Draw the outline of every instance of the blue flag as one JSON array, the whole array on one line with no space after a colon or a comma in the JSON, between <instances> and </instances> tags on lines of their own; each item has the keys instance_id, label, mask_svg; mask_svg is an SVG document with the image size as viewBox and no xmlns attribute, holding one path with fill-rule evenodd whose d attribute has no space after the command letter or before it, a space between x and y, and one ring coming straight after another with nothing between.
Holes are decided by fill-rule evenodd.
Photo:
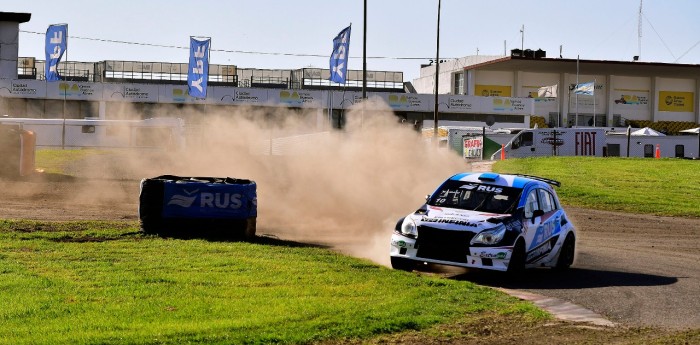
<instances>
[{"instance_id":1,"label":"blue flag","mask_svg":"<svg viewBox=\"0 0 700 345\"><path fill-rule=\"evenodd\" d=\"M210 39L208 39L201 41L191 37L190 40L190 54L188 72L188 92L190 96L200 98L206 98L207 93L207 89L209 57Z\"/></svg>"},{"instance_id":2,"label":"blue flag","mask_svg":"<svg viewBox=\"0 0 700 345\"><path fill-rule=\"evenodd\" d=\"M330 60L330 81L343 84L346 82L347 66L349 51L349 47L351 30L351 26L349 26L342 31L333 39L333 51Z\"/></svg>"},{"instance_id":3,"label":"blue flag","mask_svg":"<svg viewBox=\"0 0 700 345\"><path fill-rule=\"evenodd\" d=\"M45 53L46 57L45 70L45 79L48 81L57 81L61 79L58 73L58 65L62 56L67 48L67 24L60 24L58 25L50 25L46 32L45 43Z\"/></svg>"},{"instance_id":4,"label":"blue flag","mask_svg":"<svg viewBox=\"0 0 700 345\"><path fill-rule=\"evenodd\" d=\"M585 83L577 84L573 90L575 94L584 95L594 95L594 82L589 82Z\"/></svg>"}]
</instances>

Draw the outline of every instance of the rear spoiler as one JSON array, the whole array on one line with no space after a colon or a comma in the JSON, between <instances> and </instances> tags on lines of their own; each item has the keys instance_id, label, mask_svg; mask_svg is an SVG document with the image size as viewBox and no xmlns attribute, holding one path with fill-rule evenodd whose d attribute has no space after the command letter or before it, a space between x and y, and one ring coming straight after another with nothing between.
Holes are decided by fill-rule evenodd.
<instances>
[{"instance_id":1,"label":"rear spoiler","mask_svg":"<svg viewBox=\"0 0 700 345\"><path fill-rule=\"evenodd\" d=\"M522 174L513 174L513 175L527 178L539 181L544 182L557 187L561 187L561 183L555 180L545 178L537 176Z\"/></svg>"}]
</instances>

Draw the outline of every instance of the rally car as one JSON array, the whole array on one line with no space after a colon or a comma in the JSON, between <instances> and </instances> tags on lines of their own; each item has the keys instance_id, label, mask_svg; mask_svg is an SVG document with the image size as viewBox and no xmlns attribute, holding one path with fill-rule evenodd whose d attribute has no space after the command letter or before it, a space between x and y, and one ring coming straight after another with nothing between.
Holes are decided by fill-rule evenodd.
<instances>
[{"instance_id":1,"label":"rally car","mask_svg":"<svg viewBox=\"0 0 700 345\"><path fill-rule=\"evenodd\" d=\"M390 250L391 264L394 269L411 270L419 263L429 263L512 272L522 272L525 268L540 267L567 268L573 264L575 252L576 233L574 227L562 207L552 186L560 186L559 182L541 177L521 175L489 173L463 173L452 176L440 185L436 191L426 197L426 203L413 213L399 220L392 235Z\"/></svg>"}]
</instances>

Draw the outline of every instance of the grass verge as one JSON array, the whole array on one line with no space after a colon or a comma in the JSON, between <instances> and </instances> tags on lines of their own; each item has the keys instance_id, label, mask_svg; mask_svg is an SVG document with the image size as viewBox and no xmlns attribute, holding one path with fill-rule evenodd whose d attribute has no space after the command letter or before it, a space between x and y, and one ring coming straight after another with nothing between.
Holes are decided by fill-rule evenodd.
<instances>
[{"instance_id":1,"label":"grass verge","mask_svg":"<svg viewBox=\"0 0 700 345\"><path fill-rule=\"evenodd\" d=\"M86 157L107 153L107 151L95 149L70 149L66 150L56 149L37 149L35 157L35 164L37 168L42 169L45 173L58 174L62 174L66 173L66 167L73 162L80 160Z\"/></svg>"},{"instance_id":2,"label":"grass verge","mask_svg":"<svg viewBox=\"0 0 700 345\"><path fill-rule=\"evenodd\" d=\"M498 172L530 174L549 178L560 181L563 185L556 190L564 204L595 209L671 216L700 217L700 161L668 159L570 157L544 157L535 158L510 159L496 162L493 169Z\"/></svg>"},{"instance_id":3,"label":"grass verge","mask_svg":"<svg viewBox=\"0 0 700 345\"><path fill-rule=\"evenodd\" d=\"M347 257L325 249L277 241L261 241L254 243L171 239L145 235L137 230L137 224L118 222L64 222L0 221L0 343L14 344L175 343L239 344L292 343L362 339L409 330L421 330L431 326L488 312L506 317L518 315L529 320L547 319L548 315L529 304L469 282L448 280L419 274L391 270L363 260Z\"/></svg>"}]
</instances>

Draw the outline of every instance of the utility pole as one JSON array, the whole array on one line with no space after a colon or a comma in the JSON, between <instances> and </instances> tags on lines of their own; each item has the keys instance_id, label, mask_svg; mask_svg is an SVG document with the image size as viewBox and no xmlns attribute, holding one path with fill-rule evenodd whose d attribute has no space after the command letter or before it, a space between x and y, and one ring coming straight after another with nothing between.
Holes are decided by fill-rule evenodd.
<instances>
[{"instance_id":1,"label":"utility pole","mask_svg":"<svg viewBox=\"0 0 700 345\"><path fill-rule=\"evenodd\" d=\"M521 50L523 53L520 54L524 54L524 35L525 30L524 28L524 24L523 24L520 31L521 35Z\"/></svg>"},{"instance_id":2,"label":"utility pole","mask_svg":"<svg viewBox=\"0 0 700 345\"><path fill-rule=\"evenodd\" d=\"M643 16L642 8L643 0L640 0L639 12L638 17L638 59L641 58L641 54L642 36L642 14Z\"/></svg>"}]
</instances>

